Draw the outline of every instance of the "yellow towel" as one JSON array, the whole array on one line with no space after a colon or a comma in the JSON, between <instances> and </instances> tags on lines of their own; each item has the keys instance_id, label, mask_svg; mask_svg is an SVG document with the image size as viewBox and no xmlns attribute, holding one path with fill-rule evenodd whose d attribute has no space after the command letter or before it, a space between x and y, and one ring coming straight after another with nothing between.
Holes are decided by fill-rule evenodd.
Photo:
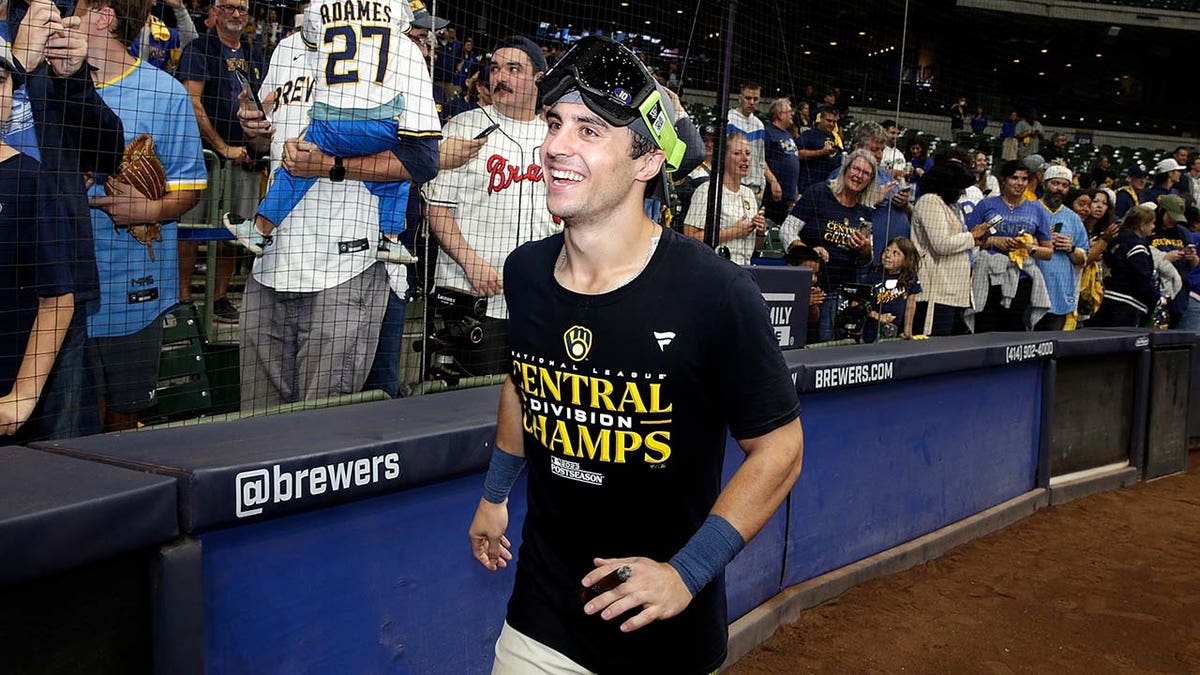
<instances>
[{"instance_id":1,"label":"yellow towel","mask_svg":"<svg viewBox=\"0 0 1200 675\"><path fill-rule=\"evenodd\" d=\"M164 42L170 39L170 32L168 27L161 20L154 16L150 15L148 25L152 38L158 41Z\"/></svg>"},{"instance_id":2,"label":"yellow towel","mask_svg":"<svg viewBox=\"0 0 1200 675\"><path fill-rule=\"evenodd\" d=\"M1033 236L1028 233L1022 233L1015 238L1026 246L1008 253L1009 258L1016 264L1019 269L1023 269L1030 254L1028 246L1035 243Z\"/></svg>"}]
</instances>

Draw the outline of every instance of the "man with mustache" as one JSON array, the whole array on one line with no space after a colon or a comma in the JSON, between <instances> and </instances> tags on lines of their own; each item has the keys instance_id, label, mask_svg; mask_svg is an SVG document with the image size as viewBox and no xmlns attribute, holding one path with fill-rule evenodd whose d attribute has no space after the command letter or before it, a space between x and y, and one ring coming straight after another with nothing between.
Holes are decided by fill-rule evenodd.
<instances>
[{"instance_id":1,"label":"man with mustache","mask_svg":"<svg viewBox=\"0 0 1200 675\"><path fill-rule=\"evenodd\" d=\"M514 36L499 42L491 53L489 80L493 104L462 113L448 121L442 136L472 139L496 125L480 151L456 169L445 167L427 187L430 228L441 246L434 278L435 313L456 322L454 302L473 304L477 298L486 298L483 316L477 316L482 339L449 346L443 353L454 358L462 375L496 374L505 371L506 320L508 315L501 271L509 254L522 243L538 240L562 230L545 207L545 187L538 152L546 133L546 122L538 116L537 81L548 66L540 48L526 37Z\"/></svg>"},{"instance_id":2,"label":"man with mustache","mask_svg":"<svg viewBox=\"0 0 1200 675\"><path fill-rule=\"evenodd\" d=\"M1048 260L1036 259L1045 281L1050 299L1050 311L1034 326L1035 330L1062 330L1069 315L1076 311L1079 293L1079 271L1087 260L1089 241L1087 230L1078 216L1071 208L1064 206L1064 198L1071 188L1072 170L1064 166L1052 165L1046 169L1044 177L1044 192L1040 203L1049 213L1051 225L1051 242L1053 253Z\"/></svg>"}]
</instances>

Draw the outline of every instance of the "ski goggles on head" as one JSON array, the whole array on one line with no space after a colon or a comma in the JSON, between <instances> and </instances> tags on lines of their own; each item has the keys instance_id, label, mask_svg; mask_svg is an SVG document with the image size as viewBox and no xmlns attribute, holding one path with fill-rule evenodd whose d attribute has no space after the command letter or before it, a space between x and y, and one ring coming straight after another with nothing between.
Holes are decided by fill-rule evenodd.
<instances>
[{"instance_id":1,"label":"ski goggles on head","mask_svg":"<svg viewBox=\"0 0 1200 675\"><path fill-rule=\"evenodd\" d=\"M645 135L666 154L668 170L676 171L687 147L678 139L670 113L653 77L637 57L622 45L605 36L588 36L576 43L537 83L545 105L551 105L572 89L578 90L586 106L611 125L622 127L634 125L635 131Z\"/></svg>"}]
</instances>

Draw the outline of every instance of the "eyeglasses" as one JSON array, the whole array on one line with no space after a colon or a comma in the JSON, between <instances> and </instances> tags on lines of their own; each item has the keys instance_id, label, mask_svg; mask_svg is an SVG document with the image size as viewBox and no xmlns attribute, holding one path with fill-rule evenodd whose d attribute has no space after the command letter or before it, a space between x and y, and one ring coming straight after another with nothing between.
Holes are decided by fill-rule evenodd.
<instances>
[{"instance_id":1,"label":"eyeglasses","mask_svg":"<svg viewBox=\"0 0 1200 675\"><path fill-rule=\"evenodd\" d=\"M544 101L555 102L573 88L578 89L587 106L608 123L617 126L627 126L639 118L643 120L655 143L666 154L668 171L677 169L686 149L686 144L680 142L654 79L644 65L631 51L609 38L602 36L588 36L578 41L537 84Z\"/></svg>"},{"instance_id":2,"label":"eyeglasses","mask_svg":"<svg viewBox=\"0 0 1200 675\"><path fill-rule=\"evenodd\" d=\"M248 7L243 7L228 5L218 5L216 8L227 14L248 15Z\"/></svg>"}]
</instances>

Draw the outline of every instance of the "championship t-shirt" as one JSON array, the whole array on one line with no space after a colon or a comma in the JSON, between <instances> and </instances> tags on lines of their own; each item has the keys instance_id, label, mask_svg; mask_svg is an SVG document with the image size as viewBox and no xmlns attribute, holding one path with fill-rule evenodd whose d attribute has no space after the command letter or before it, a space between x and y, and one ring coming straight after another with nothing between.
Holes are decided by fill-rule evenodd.
<instances>
[{"instance_id":1,"label":"championship t-shirt","mask_svg":"<svg viewBox=\"0 0 1200 675\"><path fill-rule=\"evenodd\" d=\"M834 291L842 284L856 282L859 255L850 245L850 236L866 221L871 221L872 210L859 204L848 207L841 204L827 184L816 184L803 193L790 214L803 223L799 238L806 246L826 248L830 259L821 266L826 282L826 292Z\"/></svg>"},{"instance_id":2,"label":"championship t-shirt","mask_svg":"<svg viewBox=\"0 0 1200 675\"><path fill-rule=\"evenodd\" d=\"M510 374L521 399L525 454L529 467L528 508L507 620L512 627L596 672L713 673L726 654L727 623L723 574L703 588L681 614L626 634L618 630L622 620L584 615L579 582L592 568L595 557L642 556L666 562L690 539L709 513L720 491L727 428L735 439L756 438L795 420L800 405L758 288L748 272L722 259L699 242L665 229L647 267L629 284L602 295L581 295L562 288L552 274L563 244L562 234L522 246L508 257L504 275L509 307Z\"/></svg>"}]
</instances>

